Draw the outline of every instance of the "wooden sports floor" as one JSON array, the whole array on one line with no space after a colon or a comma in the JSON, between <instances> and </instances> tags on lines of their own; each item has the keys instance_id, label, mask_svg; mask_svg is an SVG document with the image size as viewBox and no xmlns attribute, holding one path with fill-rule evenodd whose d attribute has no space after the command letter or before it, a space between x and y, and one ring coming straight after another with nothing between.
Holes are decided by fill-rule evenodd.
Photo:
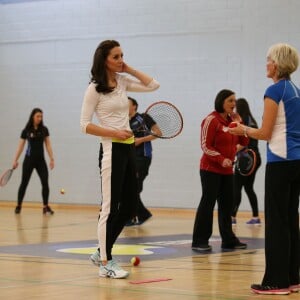
<instances>
[{"instance_id":1,"label":"wooden sports floor","mask_svg":"<svg viewBox=\"0 0 300 300\"><path fill-rule=\"evenodd\" d=\"M64 300L99 299L103 300L120 299L124 300L141 299L145 300L192 299L216 299L225 300L276 299L282 297L289 299L300 299L300 294L295 293L287 296L262 296L253 294L249 288L251 283L260 283L264 268L264 260L263 243L264 227L251 227L244 224L250 215L246 213L240 214L235 232L244 241L249 243L249 249L240 251L224 252L220 251L220 243L216 218L214 223L214 233L211 243L214 251L210 254L196 254L191 249L191 236L195 211L190 210L152 209L153 216L151 220L139 227L126 227L114 249L115 257L125 269L131 271L128 279L111 279L98 277L98 268L89 262L89 255L96 249L96 227L98 212L97 207L51 205L55 212L54 216L43 216L39 205L25 204L20 215L14 215L14 203L0 202L0 299L13 300L23 299ZM137 267L130 266L130 258L135 255L141 257L141 264Z\"/></svg>"}]
</instances>

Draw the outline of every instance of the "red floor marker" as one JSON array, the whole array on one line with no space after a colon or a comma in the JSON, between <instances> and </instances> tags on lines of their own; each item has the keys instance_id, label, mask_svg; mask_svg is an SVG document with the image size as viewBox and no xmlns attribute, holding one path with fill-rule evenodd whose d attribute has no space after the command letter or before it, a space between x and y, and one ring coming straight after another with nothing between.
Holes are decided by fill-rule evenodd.
<instances>
[{"instance_id":1,"label":"red floor marker","mask_svg":"<svg viewBox=\"0 0 300 300\"><path fill-rule=\"evenodd\" d=\"M170 278L158 278L154 279L148 279L137 281L129 281L129 283L134 284L138 284L151 283L155 282L168 281L173 280Z\"/></svg>"}]
</instances>

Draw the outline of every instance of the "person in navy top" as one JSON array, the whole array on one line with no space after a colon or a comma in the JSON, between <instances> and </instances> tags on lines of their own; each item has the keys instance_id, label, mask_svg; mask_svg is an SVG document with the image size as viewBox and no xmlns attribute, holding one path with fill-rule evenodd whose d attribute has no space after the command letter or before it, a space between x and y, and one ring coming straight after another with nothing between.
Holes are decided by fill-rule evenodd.
<instances>
[{"instance_id":1,"label":"person in navy top","mask_svg":"<svg viewBox=\"0 0 300 300\"><path fill-rule=\"evenodd\" d=\"M295 48L287 44L276 44L270 47L267 56L267 77L272 79L274 83L266 89L264 96L264 108L262 126L257 129L239 124L239 126L230 130L231 134L245 135L255 139L267 140L267 161L265 175L265 258L266 264L264 277L261 284L253 284L251 288L253 292L260 294L287 294L300 291L299 278L299 217L300 173L300 90L291 79L290 75L297 69L299 62L298 52Z\"/></svg>"},{"instance_id":2,"label":"person in navy top","mask_svg":"<svg viewBox=\"0 0 300 300\"><path fill-rule=\"evenodd\" d=\"M158 135L161 135L161 131L153 118L147 114L142 114L137 112L138 104L136 100L131 97L128 97L129 101L129 110L130 126L134 134L135 140L136 159L137 177L138 199L136 211L136 216L132 219L127 222L126 226L141 225L146 221L152 216L151 212L145 207L141 199L140 195L143 189L143 184L145 179L148 175L152 159L152 145L151 141L155 140L155 137L144 132L139 130L142 125L144 121L147 129L152 131Z\"/></svg>"}]
</instances>

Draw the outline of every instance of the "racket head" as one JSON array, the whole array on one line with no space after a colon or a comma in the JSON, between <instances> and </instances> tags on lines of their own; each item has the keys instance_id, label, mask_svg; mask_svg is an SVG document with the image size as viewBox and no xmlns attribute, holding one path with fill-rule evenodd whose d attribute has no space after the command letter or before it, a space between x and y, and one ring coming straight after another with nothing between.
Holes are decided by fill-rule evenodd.
<instances>
[{"instance_id":1,"label":"racket head","mask_svg":"<svg viewBox=\"0 0 300 300\"><path fill-rule=\"evenodd\" d=\"M169 102L165 101L157 101L150 105L147 109L144 115L149 115L156 123L160 129L162 134L157 136L155 133L151 132L149 133L158 138L165 139L169 139L173 138L177 136L182 132L183 126L183 118L180 112L177 107L173 104Z\"/></svg>"},{"instance_id":2,"label":"racket head","mask_svg":"<svg viewBox=\"0 0 300 300\"><path fill-rule=\"evenodd\" d=\"M256 165L256 160L257 160L255 151L251 149L247 148L243 150L238 152L237 155L236 168L241 175L244 176L248 176L252 174L255 169Z\"/></svg>"},{"instance_id":3,"label":"racket head","mask_svg":"<svg viewBox=\"0 0 300 300\"><path fill-rule=\"evenodd\" d=\"M12 175L13 171L13 169L9 169L4 172L2 174L0 178L0 186L2 187L6 185L10 179Z\"/></svg>"}]
</instances>

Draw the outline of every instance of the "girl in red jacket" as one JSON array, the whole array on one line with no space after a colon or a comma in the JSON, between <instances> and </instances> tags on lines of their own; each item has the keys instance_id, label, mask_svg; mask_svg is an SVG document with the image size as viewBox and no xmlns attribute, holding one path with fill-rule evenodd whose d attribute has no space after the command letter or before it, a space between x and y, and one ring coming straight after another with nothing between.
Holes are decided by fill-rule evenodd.
<instances>
[{"instance_id":1,"label":"girl in red jacket","mask_svg":"<svg viewBox=\"0 0 300 300\"><path fill-rule=\"evenodd\" d=\"M246 146L249 141L247 137L241 136L233 136L228 131L229 124L234 121L240 121L240 119L234 112L236 104L236 100L234 92L229 90L221 90L217 95L215 101L215 110L211 113L202 121L201 128L201 146L203 153L200 162L200 173L202 188L202 197L197 212L195 220L193 235L192 249L196 251L211 251L211 247L208 242L212 234L213 226L213 212L216 201L218 202L218 217L219 229L222 240L221 249L245 249L247 245L240 242L233 232L231 222L231 213L233 205L233 164L237 149L237 145Z\"/></svg>"}]
</instances>

